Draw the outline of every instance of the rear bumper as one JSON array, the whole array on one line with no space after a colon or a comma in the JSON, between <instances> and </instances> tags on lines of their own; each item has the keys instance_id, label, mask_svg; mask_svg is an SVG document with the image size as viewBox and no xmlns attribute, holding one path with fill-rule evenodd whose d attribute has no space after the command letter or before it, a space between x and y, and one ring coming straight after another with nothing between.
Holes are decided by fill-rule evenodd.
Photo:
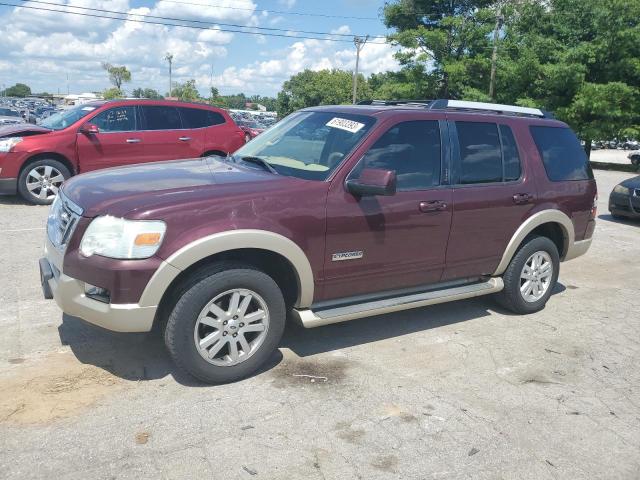
<instances>
[{"instance_id":1,"label":"rear bumper","mask_svg":"<svg viewBox=\"0 0 640 480\"><path fill-rule=\"evenodd\" d=\"M43 294L46 298L53 298L64 313L80 318L90 323L109 330L119 332L149 332L152 328L157 306L141 306L137 304L112 304L93 299L85 295L85 283L62 273L62 262L63 254L56 249L47 239L45 250L45 257L40 260L40 265Z\"/></svg>"},{"instance_id":2,"label":"rear bumper","mask_svg":"<svg viewBox=\"0 0 640 480\"><path fill-rule=\"evenodd\" d=\"M574 241L573 244L568 247L567 252L563 260L563 261L567 261L578 257L585 254L591 246L592 240L591 238L579 241Z\"/></svg>"},{"instance_id":3,"label":"rear bumper","mask_svg":"<svg viewBox=\"0 0 640 480\"><path fill-rule=\"evenodd\" d=\"M17 192L17 178L0 178L0 194L4 194L15 195Z\"/></svg>"}]
</instances>

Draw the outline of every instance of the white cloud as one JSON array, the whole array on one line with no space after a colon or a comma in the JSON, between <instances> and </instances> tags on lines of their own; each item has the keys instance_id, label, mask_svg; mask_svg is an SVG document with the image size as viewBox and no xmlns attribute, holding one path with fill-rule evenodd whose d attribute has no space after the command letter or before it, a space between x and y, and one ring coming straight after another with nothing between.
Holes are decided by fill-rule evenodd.
<instances>
[{"instance_id":1,"label":"white cloud","mask_svg":"<svg viewBox=\"0 0 640 480\"><path fill-rule=\"evenodd\" d=\"M278 4L288 9L292 8L296 3L296 0L278 0Z\"/></svg>"}]
</instances>

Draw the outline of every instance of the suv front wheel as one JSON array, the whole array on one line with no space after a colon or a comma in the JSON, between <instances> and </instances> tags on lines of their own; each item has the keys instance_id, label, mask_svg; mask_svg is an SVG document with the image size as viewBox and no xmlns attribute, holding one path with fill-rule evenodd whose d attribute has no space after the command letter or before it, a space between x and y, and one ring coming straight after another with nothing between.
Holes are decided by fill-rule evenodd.
<instances>
[{"instance_id":1,"label":"suv front wheel","mask_svg":"<svg viewBox=\"0 0 640 480\"><path fill-rule=\"evenodd\" d=\"M526 240L512 259L503 276L504 288L497 296L499 303L507 309L519 314L533 313L543 309L551 295L557 281L559 272L559 256L557 248L553 241L546 237L538 236L530 236Z\"/></svg>"},{"instance_id":2,"label":"suv front wheel","mask_svg":"<svg viewBox=\"0 0 640 480\"><path fill-rule=\"evenodd\" d=\"M52 203L56 196L63 182L71 176L69 169L60 161L52 159L42 159L29 164L21 171L18 180L18 190L20 194L25 200L38 205L47 205Z\"/></svg>"},{"instance_id":3,"label":"suv front wheel","mask_svg":"<svg viewBox=\"0 0 640 480\"><path fill-rule=\"evenodd\" d=\"M278 345L285 327L286 311L283 295L276 282L269 276L248 266L223 264L212 270L205 278L199 279L181 295L168 319L165 331L165 342L170 353L177 365L195 377L207 383L223 383L238 380L251 374L266 362Z\"/></svg>"}]
</instances>

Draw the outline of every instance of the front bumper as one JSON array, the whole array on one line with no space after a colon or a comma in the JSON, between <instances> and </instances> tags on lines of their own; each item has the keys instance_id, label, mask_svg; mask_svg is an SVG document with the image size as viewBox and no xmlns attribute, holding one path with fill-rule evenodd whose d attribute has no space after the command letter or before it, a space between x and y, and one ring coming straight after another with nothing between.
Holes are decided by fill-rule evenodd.
<instances>
[{"instance_id":1,"label":"front bumper","mask_svg":"<svg viewBox=\"0 0 640 480\"><path fill-rule=\"evenodd\" d=\"M41 277L44 297L53 298L64 313L84 320L90 323L109 330L119 332L146 332L151 331L158 306L141 306L137 304L117 304L105 303L85 296L85 283L64 274L62 270L63 261L63 253L56 249L47 238L45 248L45 257L40 260Z\"/></svg>"},{"instance_id":2,"label":"front bumper","mask_svg":"<svg viewBox=\"0 0 640 480\"><path fill-rule=\"evenodd\" d=\"M16 195L17 191L17 178L0 178L0 194Z\"/></svg>"},{"instance_id":3,"label":"front bumper","mask_svg":"<svg viewBox=\"0 0 640 480\"><path fill-rule=\"evenodd\" d=\"M619 193L612 192L609 198L609 212L614 215L632 218L640 218L640 197L632 194L627 195Z\"/></svg>"}]
</instances>

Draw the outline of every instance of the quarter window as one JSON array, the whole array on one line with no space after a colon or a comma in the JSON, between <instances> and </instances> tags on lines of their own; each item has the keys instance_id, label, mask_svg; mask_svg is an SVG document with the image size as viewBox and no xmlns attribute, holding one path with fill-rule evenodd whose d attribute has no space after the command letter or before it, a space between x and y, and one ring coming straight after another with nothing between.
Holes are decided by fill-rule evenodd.
<instances>
[{"instance_id":1,"label":"quarter window","mask_svg":"<svg viewBox=\"0 0 640 480\"><path fill-rule=\"evenodd\" d=\"M365 155L356 169L351 175L352 178L358 175L363 168L374 168L396 171L398 190L420 190L439 185L441 168L441 145L439 125L437 121L411 121L397 124L380 137Z\"/></svg>"},{"instance_id":2,"label":"quarter window","mask_svg":"<svg viewBox=\"0 0 640 480\"><path fill-rule=\"evenodd\" d=\"M459 144L458 175L458 184L494 183L519 180L521 174L521 165L516 142L510 127L493 123L471 122L455 122Z\"/></svg>"},{"instance_id":3,"label":"quarter window","mask_svg":"<svg viewBox=\"0 0 640 480\"><path fill-rule=\"evenodd\" d=\"M205 109L181 107L179 108L184 128L202 128L225 123L224 117L220 113Z\"/></svg>"},{"instance_id":4,"label":"quarter window","mask_svg":"<svg viewBox=\"0 0 640 480\"><path fill-rule=\"evenodd\" d=\"M162 106L142 106L145 123L144 130L173 130L183 128L178 110L176 107Z\"/></svg>"},{"instance_id":5,"label":"quarter window","mask_svg":"<svg viewBox=\"0 0 640 480\"><path fill-rule=\"evenodd\" d=\"M531 126L530 130L543 162L548 178L552 181L564 181L594 179L593 173L585 153L574 133L568 128L563 128L540 126Z\"/></svg>"},{"instance_id":6,"label":"quarter window","mask_svg":"<svg viewBox=\"0 0 640 480\"><path fill-rule=\"evenodd\" d=\"M133 106L124 106L108 109L95 116L90 122L94 124L99 128L101 132L123 132L136 130L135 107Z\"/></svg>"}]
</instances>

